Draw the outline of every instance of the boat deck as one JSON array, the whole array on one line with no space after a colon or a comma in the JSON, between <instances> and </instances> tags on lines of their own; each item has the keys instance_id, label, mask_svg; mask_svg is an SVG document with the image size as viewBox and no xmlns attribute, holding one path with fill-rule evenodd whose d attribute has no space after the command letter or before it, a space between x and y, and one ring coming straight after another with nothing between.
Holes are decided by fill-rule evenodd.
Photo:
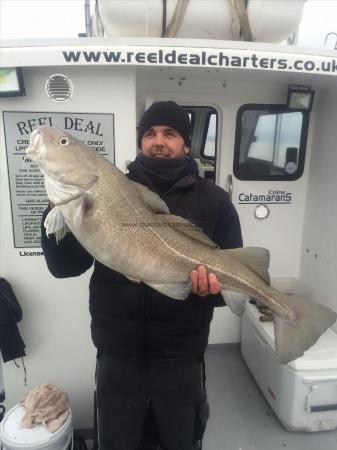
<instances>
[{"instance_id":1,"label":"boat deck","mask_svg":"<svg viewBox=\"0 0 337 450\"><path fill-rule=\"evenodd\" d=\"M283 428L259 389L241 355L239 344L229 344L227 345L210 345L206 354L207 392L210 404L211 412L203 443L203 450L319 450L337 450L337 430L310 433L304 432L290 432Z\"/></svg>"}]
</instances>

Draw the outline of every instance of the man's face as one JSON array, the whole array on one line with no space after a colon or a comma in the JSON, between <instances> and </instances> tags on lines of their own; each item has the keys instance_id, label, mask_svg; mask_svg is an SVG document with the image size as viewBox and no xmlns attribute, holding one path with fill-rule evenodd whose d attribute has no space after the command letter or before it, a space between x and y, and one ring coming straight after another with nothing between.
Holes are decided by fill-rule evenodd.
<instances>
[{"instance_id":1,"label":"man's face","mask_svg":"<svg viewBox=\"0 0 337 450\"><path fill-rule=\"evenodd\" d=\"M145 156L161 158L177 158L182 157L188 154L190 149L185 143L181 135L175 130L167 126L154 126L146 130L141 139L141 151Z\"/></svg>"}]
</instances>

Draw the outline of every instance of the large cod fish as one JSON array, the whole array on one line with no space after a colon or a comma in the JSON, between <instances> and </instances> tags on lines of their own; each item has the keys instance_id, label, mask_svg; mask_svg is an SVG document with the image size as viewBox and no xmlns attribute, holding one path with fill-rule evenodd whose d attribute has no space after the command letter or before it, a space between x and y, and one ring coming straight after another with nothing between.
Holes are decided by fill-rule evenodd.
<instances>
[{"instance_id":1,"label":"large cod fish","mask_svg":"<svg viewBox=\"0 0 337 450\"><path fill-rule=\"evenodd\" d=\"M203 265L217 276L223 297L227 298L226 291L240 293L254 298L272 311L274 318L276 356L281 363L286 363L299 357L316 342L319 337L336 319L336 313L324 306L310 303L303 299L282 293L270 286L268 270L269 262L269 251L255 247L230 250L219 249L201 230L184 219L170 214L167 206L159 196L140 184L131 181L119 170L104 158L75 138L62 130L42 126L33 131L27 153L32 160L37 162L45 178L45 185L48 197L55 206L48 215L45 222L47 234L54 233L59 241L69 229L88 252L100 262L134 281L142 281L158 291L174 299L184 300L191 291L190 272L198 266Z\"/></svg>"}]
</instances>

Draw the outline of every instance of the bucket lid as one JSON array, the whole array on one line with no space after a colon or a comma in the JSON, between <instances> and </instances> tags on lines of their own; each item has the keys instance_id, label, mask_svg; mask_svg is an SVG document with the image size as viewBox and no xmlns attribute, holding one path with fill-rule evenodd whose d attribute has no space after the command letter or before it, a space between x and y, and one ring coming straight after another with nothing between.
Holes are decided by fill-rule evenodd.
<instances>
[{"instance_id":1,"label":"bucket lid","mask_svg":"<svg viewBox=\"0 0 337 450\"><path fill-rule=\"evenodd\" d=\"M320 370L333 369L337 370L337 333L332 329L330 328L323 333L314 345L304 353L304 355L287 364L288 367L297 370ZM255 306L251 304L247 304L245 314L247 314L253 322L260 335L273 351L275 351L275 343L274 326L273 322L262 322L258 319L261 315Z\"/></svg>"},{"instance_id":2,"label":"bucket lid","mask_svg":"<svg viewBox=\"0 0 337 450\"><path fill-rule=\"evenodd\" d=\"M42 449L46 444L50 444L60 439L67 431L71 423L71 412L69 409L69 414L64 424L56 431L52 433L45 428L41 423L32 428L28 429L21 426L21 421L25 413L24 408L19 405L16 405L8 411L0 425L0 430L1 440L3 444L16 449L23 449L33 447Z\"/></svg>"}]
</instances>

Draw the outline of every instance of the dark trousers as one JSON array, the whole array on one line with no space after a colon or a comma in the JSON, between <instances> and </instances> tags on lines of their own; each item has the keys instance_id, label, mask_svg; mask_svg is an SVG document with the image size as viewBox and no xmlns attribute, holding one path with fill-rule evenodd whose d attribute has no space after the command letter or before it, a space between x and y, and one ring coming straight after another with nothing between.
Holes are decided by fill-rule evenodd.
<instances>
[{"instance_id":1,"label":"dark trousers","mask_svg":"<svg viewBox=\"0 0 337 450\"><path fill-rule=\"evenodd\" d=\"M97 395L99 450L137 450L142 440L143 426L148 410L149 401L151 402L159 434L160 445L168 450L192 450L198 413L207 404L203 388L202 365L196 358L170 362L151 362L145 366L140 361L127 359L108 354L100 354L97 361Z\"/></svg>"}]
</instances>

